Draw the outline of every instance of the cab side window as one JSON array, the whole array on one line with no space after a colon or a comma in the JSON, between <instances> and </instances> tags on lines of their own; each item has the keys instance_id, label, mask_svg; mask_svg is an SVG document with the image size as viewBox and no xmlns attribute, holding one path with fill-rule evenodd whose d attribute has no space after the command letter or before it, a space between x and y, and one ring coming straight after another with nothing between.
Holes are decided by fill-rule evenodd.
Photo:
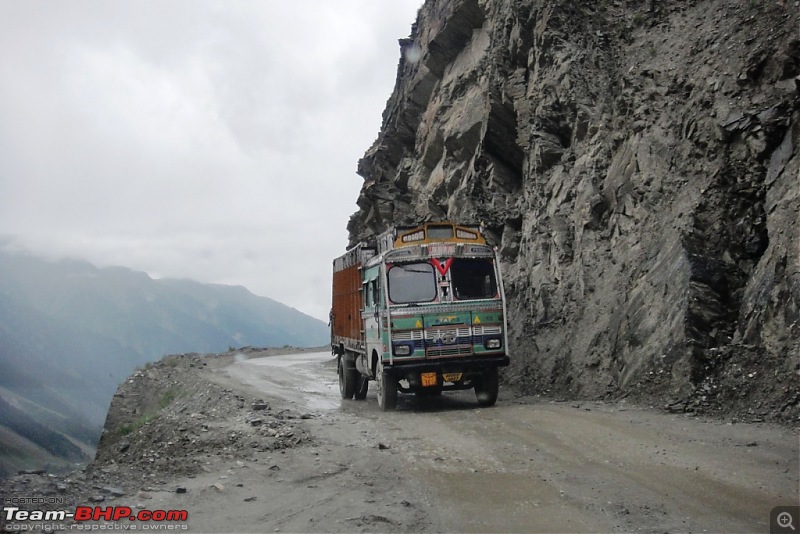
<instances>
[{"instance_id":1,"label":"cab side window","mask_svg":"<svg viewBox=\"0 0 800 534\"><path fill-rule=\"evenodd\" d=\"M364 306L366 309L370 309L374 308L379 305L380 301L381 301L379 287L377 279L367 282L364 291Z\"/></svg>"},{"instance_id":2,"label":"cab side window","mask_svg":"<svg viewBox=\"0 0 800 534\"><path fill-rule=\"evenodd\" d=\"M377 278L370 283L371 289L370 291L372 295L372 306L379 306L381 301L380 294L379 284Z\"/></svg>"}]
</instances>

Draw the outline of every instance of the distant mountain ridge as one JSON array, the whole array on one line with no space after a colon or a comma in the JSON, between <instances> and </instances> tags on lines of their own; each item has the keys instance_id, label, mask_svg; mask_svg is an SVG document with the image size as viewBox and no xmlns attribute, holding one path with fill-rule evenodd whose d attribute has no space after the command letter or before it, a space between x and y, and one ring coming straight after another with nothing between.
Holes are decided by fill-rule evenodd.
<instances>
[{"instance_id":1,"label":"distant mountain ridge","mask_svg":"<svg viewBox=\"0 0 800 534\"><path fill-rule=\"evenodd\" d=\"M135 368L168 354L189 352L216 353L243 346L276 347L287 345L307 347L325 345L330 337L325 323L270 298L256 296L243 287L200 283L191 280L151 279L147 274L120 267L99 268L87 262L72 260L48 261L29 255L0 250L0 412L0 477L22 468L39 468L42 457L58 464L59 451L70 451L60 457L68 462L79 461L78 448L94 449L111 398L118 385ZM21 431L22 413L30 419L30 427Z\"/></svg>"}]
</instances>

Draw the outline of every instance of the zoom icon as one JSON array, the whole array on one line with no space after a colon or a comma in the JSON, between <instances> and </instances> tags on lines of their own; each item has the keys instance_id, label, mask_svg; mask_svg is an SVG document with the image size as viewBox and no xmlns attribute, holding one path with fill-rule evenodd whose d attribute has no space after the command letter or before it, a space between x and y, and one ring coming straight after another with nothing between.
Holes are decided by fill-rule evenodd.
<instances>
[{"instance_id":1,"label":"zoom icon","mask_svg":"<svg viewBox=\"0 0 800 534\"><path fill-rule=\"evenodd\" d=\"M772 509L770 516L770 534L786 534L791 533L798 534L798 523L800 520L800 506L779 506Z\"/></svg>"}]
</instances>

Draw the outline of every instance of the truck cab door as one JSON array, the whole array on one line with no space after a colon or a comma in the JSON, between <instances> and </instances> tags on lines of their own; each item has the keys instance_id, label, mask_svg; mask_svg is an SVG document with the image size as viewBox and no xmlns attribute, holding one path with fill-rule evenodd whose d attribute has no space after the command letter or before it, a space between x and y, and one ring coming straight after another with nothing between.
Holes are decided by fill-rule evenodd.
<instances>
[{"instance_id":1,"label":"truck cab door","mask_svg":"<svg viewBox=\"0 0 800 534\"><path fill-rule=\"evenodd\" d=\"M380 318L380 293L377 272L375 278L365 280L364 295L364 307L362 313L362 320L365 342L365 354L361 355L357 360L356 366L363 374L371 376L371 371L369 363L373 350L380 354L382 351L382 336Z\"/></svg>"}]
</instances>

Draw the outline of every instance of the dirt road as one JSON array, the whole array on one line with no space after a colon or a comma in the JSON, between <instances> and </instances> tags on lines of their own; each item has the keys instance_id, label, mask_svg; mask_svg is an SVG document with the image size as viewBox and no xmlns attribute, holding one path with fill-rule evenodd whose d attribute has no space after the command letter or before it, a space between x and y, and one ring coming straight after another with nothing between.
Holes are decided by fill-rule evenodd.
<instances>
[{"instance_id":1,"label":"dirt road","mask_svg":"<svg viewBox=\"0 0 800 534\"><path fill-rule=\"evenodd\" d=\"M657 412L620 403L562 403L534 398L517 398L503 389L496 407L479 409L470 391L429 399L401 396L397 412L380 413L372 391L364 402L339 399L334 362L326 352L239 360L214 372L214 380L227 387L278 400L306 418L303 423L314 438L311 444L231 464L222 462L208 464L205 474L177 482L189 490L183 495L163 492L145 505L189 510L191 531L241 532L378 531L511 532L768 532L770 511L774 506L798 504L798 436L796 430L763 424L731 424Z\"/></svg>"}]
</instances>

